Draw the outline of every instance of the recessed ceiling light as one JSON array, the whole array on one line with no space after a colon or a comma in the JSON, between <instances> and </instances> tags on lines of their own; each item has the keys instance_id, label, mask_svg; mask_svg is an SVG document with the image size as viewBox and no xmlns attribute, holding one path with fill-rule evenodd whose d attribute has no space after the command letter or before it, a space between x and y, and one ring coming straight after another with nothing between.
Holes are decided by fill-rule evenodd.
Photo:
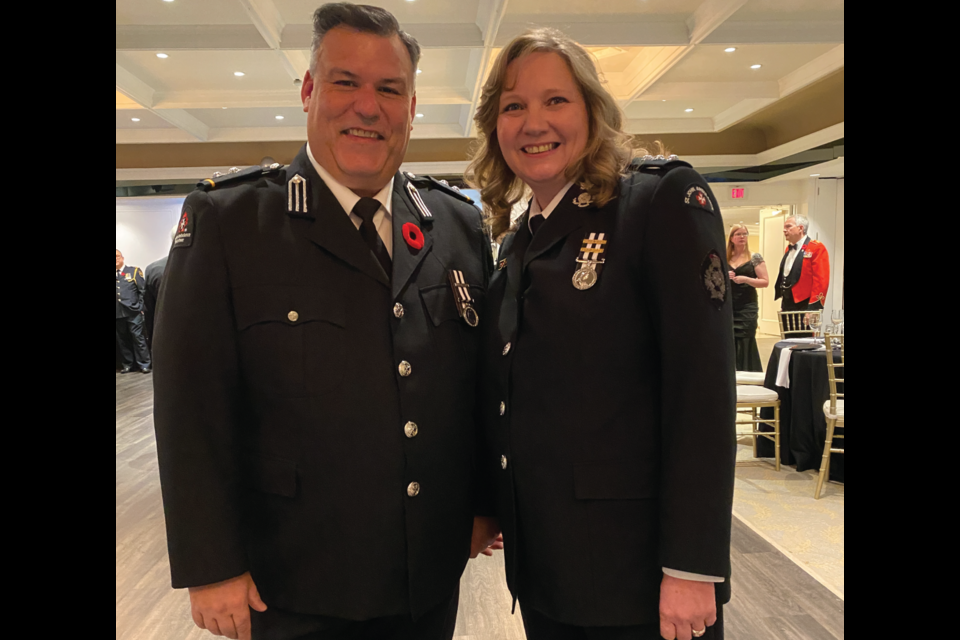
<instances>
[{"instance_id":1,"label":"recessed ceiling light","mask_svg":"<svg viewBox=\"0 0 960 640\"><path fill-rule=\"evenodd\" d=\"M760 69L762 65L758 64L755 64L750 66L750 68L755 70L756 69Z\"/></svg>"},{"instance_id":2,"label":"recessed ceiling light","mask_svg":"<svg viewBox=\"0 0 960 640\"><path fill-rule=\"evenodd\" d=\"M245 72L238 71L234 72L234 75L238 77L241 77L245 75L244 73Z\"/></svg>"},{"instance_id":3,"label":"recessed ceiling light","mask_svg":"<svg viewBox=\"0 0 960 640\"><path fill-rule=\"evenodd\" d=\"M222 107L223 111L224 110L228 109L228 107Z\"/></svg>"},{"instance_id":4,"label":"recessed ceiling light","mask_svg":"<svg viewBox=\"0 0 960 640\"><path fill-rule=\"evenodd\" d=\"M277 120L283 120L284 118L284 116L282 115L276 115L275 118Z\"/></svg>"},{"instance_id":5,"label":"recessed ceiling light","mask_svg":"<svg viewBox=\"0 0 960 640\"><path fill-rule=\"evenodd\" d=\"M175 1L173 0L164 0L162 1L167 2L169 3Z\"/></svg>"},{"instance_id":6,"label":"recessed ceiling light","mask_svg":"<svg viewBox=\"0 0 960 640\"><path fill-rule=\"evenodd\" d=\"M424 114L420 113L417 113L416 116L417 118L421 118L424 117Z\"/></svg>"},{"instance_id":7,"label":"recessed ceiling light","mask_svg":"<svg viewBox=\"0 0 960 640\"><path fill-rule=\"evenodd\" d=\"M817 177L821 175L820 173L816 173L814 174L810 174L810 177Z\"/></svg>"},{"instance_id":8,"label":"recessed ceiling light","mask_svg":"<svg viewBox=\"0 0 960 640\"><path fill-rule=\"evenodd\" d=\"M422 70L421 69L417 69L416 71L416 75L417 73L418 75L422 73Z\"/></svg>"},{"instance_id":9,"label":"recessed ceiling light","mask_svg":"<svg viewBox=\"0 0 960 640\"><path fill-rule=\"evenodd\" d=\"M684 109L686 110L684 111L688 113L693 111L695 109L691 108L686 108L688 109Z\"/></svg>"},{"instance_id":10,"label":"recessed ceiling light","mask_svg":"<svg viewBox=\"0 0 960 640\"><path fill-rule=\"evenodd\" d=\"M168 54L164 53L157 53L156 56L161 59L165 59L168 58Z\"/></svg>"},{"instance_id":11,"label":"recessed ceiling light","mask_svg":"<svg viewBox=\"0 0 960 640\"><path fill-rule=\"evenodd\" d=\"M140 120L141 119L137 118L133 117L135 118L131 118L131 121L135 122L139 122Z\"/></svg>"},{"instance_id":12,"label":"recessed ceiling light","mask_svg":"<svg viewBox=\"0 0 960 640\"><path fill-rule=\"evenodd\" d=\"M667 100L665 99L663 99L662 102L667 102Z\"/></svg>"},{"instance_id":13,"label":"recessed ceiling light","mask_svg":"<svg viewBox=\"0 0 960 640\"><path fill-rule=\"evenodd\" d=\"M736 47L729 47L725 49L724 48L724 52L731 53L736 51Z\"/></svg>"}]
</instances>

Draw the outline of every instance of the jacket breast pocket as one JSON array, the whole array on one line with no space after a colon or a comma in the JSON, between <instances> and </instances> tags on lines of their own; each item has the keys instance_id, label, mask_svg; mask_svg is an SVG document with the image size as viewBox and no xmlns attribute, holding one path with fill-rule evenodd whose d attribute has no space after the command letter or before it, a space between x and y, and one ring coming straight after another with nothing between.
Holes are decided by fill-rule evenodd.
<instances>
[{"instance_id":1,"label":"jacket breast pocket","mask_svg":"<svg viewBox=\"0 0 960 640\"><path fill-rule=\"evenodd\" d=\"M580 500L640 500L653 498L656 494L656 479L638 463L633 461L618 460L574 464L574 475L575 497Z\"/></svg>"},{"instance_id":2,"label":"jacket breast pocket","mask_svg":"<svg viewBox=\"0 0 960 640\"><path fill-rule=\"evenodd\" d=\"M420 289L420 295L429 318L434 328L434 344L441 349L447 347L455 349L464 356L475 357L480 337L479 323L484 321L483 311L484 289L478 285L469 285L469 290L472 301L471 305L477 314L478 322L476 327L470 326L465 319L461 317L453 291L449 285L436 285Z\"/></svg>"},{"instance_id":3,"label":"jacket breast pocket","mask_svg":"<svg viewBox=\"0 0 960 640\"><path fill-rule=\"evenodd\" d=\"M255 286L234 289L234 301L242 371L245 382L254 392L273 397L293 397L334 392L342 382L346 320L343 300L319 288L280 286Z\"/></svg>"}]
</instances>

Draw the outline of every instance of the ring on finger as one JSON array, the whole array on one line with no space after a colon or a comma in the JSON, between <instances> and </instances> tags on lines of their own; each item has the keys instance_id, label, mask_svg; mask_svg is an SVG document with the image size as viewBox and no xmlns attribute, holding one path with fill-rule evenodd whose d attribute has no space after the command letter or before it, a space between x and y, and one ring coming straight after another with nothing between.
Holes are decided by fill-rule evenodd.
<instances>
[{"instance_id":1,"label":"ring on finger","mask_svg":"<svg viewBox=\"0 0 960 640\"><path fill-rule=\"evenodd\" d=\"M701 637L705 634L706 630L706 628L703 629L698 631L699 630L692 630L692 635L697 638Z\"/></svg>"}]
</instances>

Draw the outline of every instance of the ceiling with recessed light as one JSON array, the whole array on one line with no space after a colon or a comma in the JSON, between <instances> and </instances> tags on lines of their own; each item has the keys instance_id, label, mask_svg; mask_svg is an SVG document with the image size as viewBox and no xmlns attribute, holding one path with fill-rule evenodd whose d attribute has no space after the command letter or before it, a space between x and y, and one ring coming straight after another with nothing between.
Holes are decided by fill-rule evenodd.
<instances>
[{"instance_id":1,"label":"ceiling with recessed light","mask_svg":"<svg viewBox=\"0 0 960 640\"><path fill-rule=\"evenodd\" d=\"M609 89L627 114L626 130L640 134L690 134L722 132L795 93L841 70L844 65L844 0L556 0L381 0L378 4L391 11L424 48L417 81L418 111L412 135L414 139L473 138L472 116L493 58L511 38L532 26L554 26L592 50ZM313 0L116 0L116 144L295 141L305 139L306 118L301 108L298 84L308 66L312 13L321 2Z\"/></svg>"}]
</instances>

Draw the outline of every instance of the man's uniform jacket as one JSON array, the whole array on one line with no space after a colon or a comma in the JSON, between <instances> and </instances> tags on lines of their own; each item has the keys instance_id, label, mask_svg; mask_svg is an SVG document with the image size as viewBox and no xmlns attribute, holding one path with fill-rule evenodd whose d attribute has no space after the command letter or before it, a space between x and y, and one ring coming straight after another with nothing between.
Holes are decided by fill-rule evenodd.
<instances>
[{"instance_id":1,"label":"man's uniform jacket","mask_svg":"<svg viewBox=\"0 0 960 640\"><path fill-rule=\"evenodd\" d=\"M283 610L357 620L408 613L417 616L452 595L468 558L475 503L476 400L479 331L461 319L447 275L452 268L461 271L484 323L483 298L493 260L477 208L429 179L413 181L433 218L424 219L407 189L408 178L398 172L393 187L393 273L390 281L350 219L311 165L304 147L289 168L251 169L207 183L214 189L194 191L186 200L164 276L155 335L155 422L173 587L211 584L250 571L265 603ZM406 222L421 229L425 245L417 251L400 234ZM306 180L306 198L287 186L295 175Z\"/></svg>"},{"instance_id":2,"label":"man's uniform jacket","mask_svg":"<svg viewBox=\"0 0 960 640\"><path fill-rule=\"evenodd\" d=\"M590 197L575 184L532 238L524 214L517 231L504 240L489 290L484 360L493 385L482 401L490 448L484 468L498 488L496 507L504 537L507 582L516 600L559 622L580 626L624 626L657 623L662 567L728 579L716 586L718 604L729 601L729 547L735 459L735 382L732 313L720 208L702 177L683 162L656 162L621 180L619 196L601 208L589 203ZM604 264L594 287L579 291L572 282L583 240L591 233L604 233Z\"/></svg>"},{"instance_id":3,"label":"man's uniform jacket","mask_svg":"<svg viewBox=\"0 0 960 640\"><path fill-rule=\"evenodd\" d=\"M795 303L809 302L808 308L813 310L822 309L829 283L829 258L826 248L820 241L810 239L808 235L801 250L797 255L788 277L784 280L784 270L789 247L785 248L784 255L781 261L778 275L775 285L775 300L788 294Z\"/></svg>"},{"instance_id":4,"label":"man's uniform jacket","mask_svg":"<svg viewBox=\"0 0 960 640\"><path fill-rule=\"evenodd\" d=\"M120 271L120 275L116 275L115 268L116 288L116 319L125 318L133 318L140 314L143 308L143 300L145 284L144 275L140 267L130 266L124 266Z\"/></svg>"}]
</instances>

